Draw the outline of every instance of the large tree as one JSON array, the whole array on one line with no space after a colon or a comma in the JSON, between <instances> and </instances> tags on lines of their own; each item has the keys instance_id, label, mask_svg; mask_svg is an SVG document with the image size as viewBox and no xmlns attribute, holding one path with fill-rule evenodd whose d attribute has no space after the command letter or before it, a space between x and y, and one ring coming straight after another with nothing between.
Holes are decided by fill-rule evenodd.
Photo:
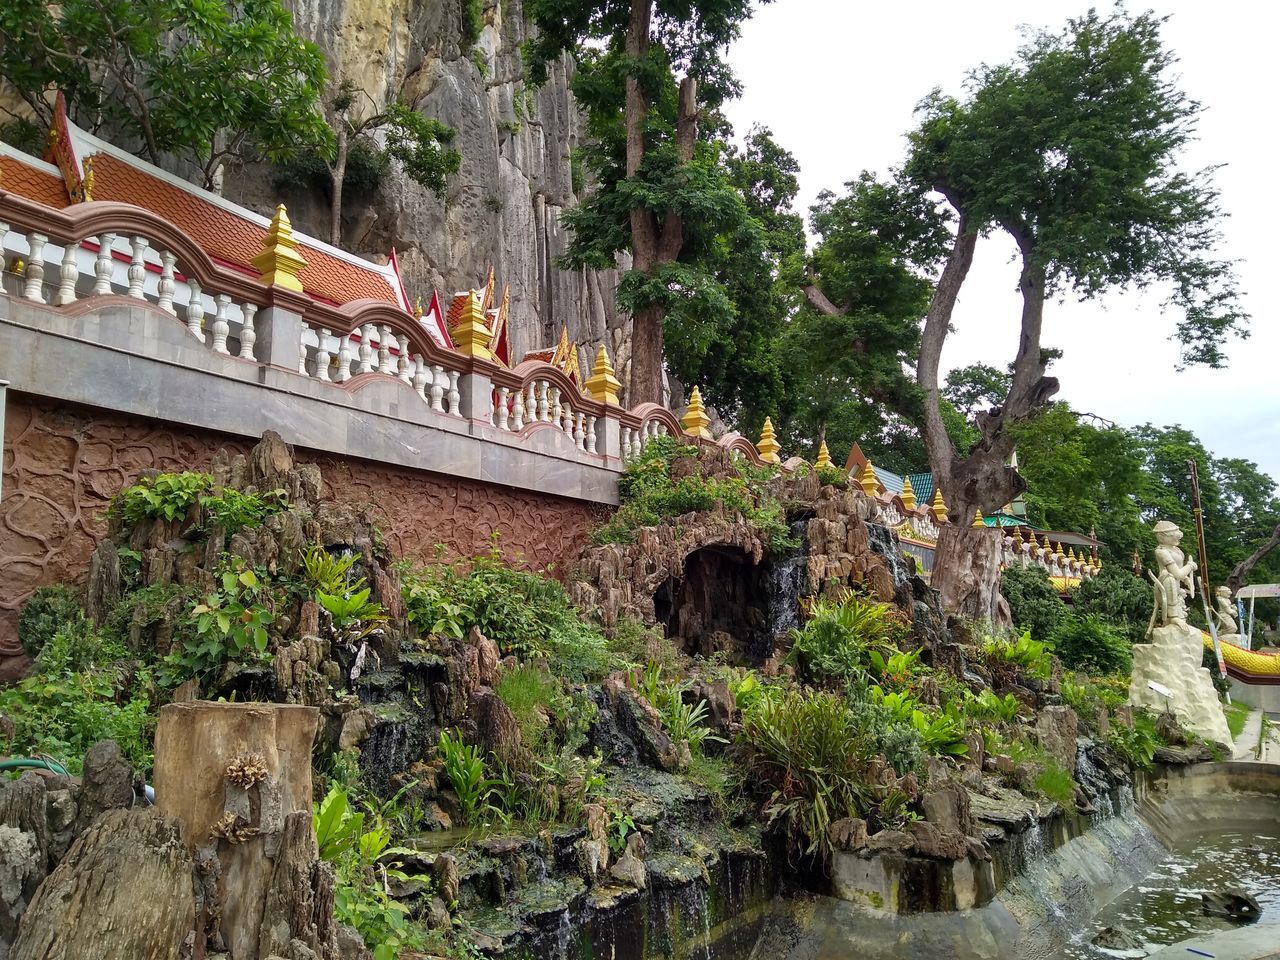
<instances>
[{"instance_id":1,"label":"large tree","mask_svg":"<svg viewBox=\"0 0 1280 960\"><path fill-rule=\"evenodd\" d=\"M66 0L54 6L42 0L7 0L0 4L0 87L8 86L46 130L51 120L52 92L64 92L72 119L79 125L124 143L155 164L173 157L196 164L206 187L217 188L227 166L261 156L278 163L290 160L303 150L330 151L333 139L319 105L325 74L320 49L296 36L290 15L277 0L150 0Z\"/></svg>"},{"instance_id":2,"label":"large tree","mask_svg":"<svg viewBox=\"0 0 1280 960\"><path fill-rule=\"evenodd\" d=\"M630 252L632 266L619 288L619 302L632 315L629 402L662 401L664 322L708 326L723 322L733 307L722 286L705 264L685 254L691 231L729 235L746 214L742 199L725 175L705 122L737 88L721 55L751 11L751 0L528 0L524 10L537 29L527 51L530 74L535 83L546 78L548 65L566 51L578 60L572 89L587 112L590 140L583 154L594 184L586 201L566 218L574 235L567 263L612 267L618 253Z\"/></svg>"},{"instance_id":3,"label":"large tree","mask_svg":"<svg viewBox=\"0 0 1280 960\"><path fill-rule=\"evenodd\" d=\"M976 69L963 99L934 93L921 104L922 121L911 137L905 180L941 195L955 215L955 235L925 317L915 378L924 396L923 431L935 480L946 493L955 521L940 538L933 579L948 610L984 619L1003 620L998 591L998 552L994 537L968 526L975 510L994 511L1024 489L1024 480L1007 464L1015 442L1015 426L1046 408L1059 385L1047 374L1042 332L1046 298L1070 293L1087 300L1116 287L1170 289L1167 305L1182 314L1174 335L1183 346L1183 362L1222 366L1224 338L1245 332L1230 263L1213 258L1220 212L1208 172L1187 173L1176 166L1181 150L1192 137L1199 106L1178 89L1171 75L1174 59L1160 41L1161 18L1148 14L1132 17L1121 11L1106 17L1092 11L1060 31L1035 33L1010 64ZM977 416L977 442L967 451L957 451L942 415L939 365L955 305L980 236L998 229L1013 239L1018 249L1022 309L1009 389L1001 404Z\"/></svg>"}]
</instances>

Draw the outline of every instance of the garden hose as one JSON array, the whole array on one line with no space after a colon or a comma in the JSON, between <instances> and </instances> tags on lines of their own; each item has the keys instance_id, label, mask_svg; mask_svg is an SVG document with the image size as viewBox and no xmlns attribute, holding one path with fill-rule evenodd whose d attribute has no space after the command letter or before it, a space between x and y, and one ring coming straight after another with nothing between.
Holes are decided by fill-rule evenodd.
<instances>
[{"instance_id":1,"label":"garden hose","mask_svg":"<svg viewBox=\"0 0 1280 960\"><path fill-rule=\"evenodd\" d=\"M70 776L69 771L62 765L54 760L46 758L14 758L6 760L0 760L0 772L14 770L30 768L35 769L45 769L63 776Z\"/></svg>"}]
</instances>

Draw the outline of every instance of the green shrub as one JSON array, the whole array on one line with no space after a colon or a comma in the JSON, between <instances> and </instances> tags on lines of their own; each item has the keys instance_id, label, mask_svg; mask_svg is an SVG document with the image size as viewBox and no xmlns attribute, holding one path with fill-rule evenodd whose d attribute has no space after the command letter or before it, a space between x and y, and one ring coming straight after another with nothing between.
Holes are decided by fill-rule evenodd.
<instances>
[{"instance_id":1,"label":"green shrub","mask_svg":"<svg viewBox=\"0 0 1280 960\"><path fill-rule=\"evenodd\" d=\"M1009 604L1014 623L1020 631L1028 632L1035 638L1042 640L1050 636L1067 614L1067 608L1050 582L1047 573L1039 566L1022 566L1014 563L1002 572L1001 592Z\"/></svg>"},{"instance_id":2,"label":"green shrub","mask_svg":"<svg viewBox=\"0 0 1280 960\"><path fill-rule=\"evenodd\" d=\"M268 629L275 620L274 608L276 600L266 571L247 568L240 559L227 556L216 579L219 587L188 611L186 628L181 633L181 646L164 660L166 683L175 685L191 678L198 678L207 686L215 685L228 661L270 662Z\"/></svg>"},{"instance_id":3,"label":"green shrub","mask_svg":"<svg viewBox=\"0 0 1280 960\"><path fill-rule=\"evenodd\" d=\"M36 657L48 641L61 630L73 628L85 618L79 592L63 585L51 585L38 588L22 606L17 623L18 637L28 656Z\"/></svg>"},{"instance_id":4,"label":"green shrub","mask_svg":"<svg viewBox=\"0 0 1280 960\"><path fill-rule=\"evenodd\" d=\"M1096 577L1084 579L1073 595L1075 610L1081 614L1092 614L1101 617L1124 633L1131 644L1144 642L1152 604L1152 585L1136 576L1122 564L1108 564Z\"/></svg>"},{"instance_id":5,"label":"green shrub","mask_svg":"<svg viewBox=\"0 0 1280 960\"><path fill-rule=\"evenodd\" d=\"M443 633L459 638L475 625L504 652L526 659L544 659L556 675L575 682L602 678L622 665L612 652L602 632L583 621L561 584L548 576L515 569L506 565L496 547L467 564L439 564L402 571L402 593L410 622L426 633Z\"/></svg>"},{"instance_id":6,"label":"green shrub","mask_svg":"<svg viewBox=\"0 0 1280 960\"><path fill-rule=\"evenodd\" d=\"M0 745L0 752L21 755L49 754L73 772L80 770L84 753L98 740L113 739L134 768L144 771L151 767L154 714L148 692L152 686L149 673L126 662L127 651L97 631L85 620L75 625L54 634L37 655L34 673L16 685L0 689L0 714L6 714L14 724L14 734L7 746Z\"/></svg>"},{"instance_id":7,"label":"green shrub","mask_svg":"<svg viewBox=\"0 0 1280 960\"><path fill-rule=\"evenodd\" d=\"M1043 680L1048 678L1052 669L1052 656L1045 644L1032 639L1028 632L1024 632L1017 639L1001 638L990 638L984 643L983 648L988 657L998 661L1002 661L1018 667L1032 677Z\"/></svg>"},{"instance_id":8,"label":"green shrub","mask_svg":"<svg viewBox=\"0 0 1280 960\"><path fill-rule=\"evenodd\" d=\"M164 473L144 478L120 491L112 501L108 513L123 520L130 528L148 519L160 519L171 522L185 517L191 507L198 503L201 495L211 486L213 479L210 474L197 472Z\"/></svg>"},{"instance_id":9,"label":"green shrub","mask_svg":"<svg viewBox=\"0 0 1280 960\"><path fill-rule=\"evenodd\" d=\"M1075 810L1074 800L1076 784L1070 773L1062 769L1052 757L1047 757L1041 770L1033 783L1037 791L1066 810Z\"/></svg>"},{"instance_id":10,"label":"green shrub","mask_svg":"<svg viewBox=\"0 0 1280 960\"><path fill-rule=\"evenodd\" d=\"M1132 656L1130 641L1120 630L1096 614L1077 615L1073 613L1064 618L1048 637L1054 651L1065 667L1097 673L1127 672L1131 666Z\"/></svg>"},{"instance_id":11,"label":"green shrub","mask_svg":"<svg viewBox=\"0 0 1280 960\"><path fill-rule=\"evenodd\" d=\"M442 731L439 737L438 748L446 776L457 797L463 823L473 823L477 817L487 806L496 782L486 778L484 762L477 747L462 742L460 731L455 731L452 735L447 731Z\"/></svg>"},{"instance_id":12,"label":"green shrub","mask_svg":"<svg viewBox=\"0 0 1280 960\"><path fill-rule=\"evenodd\" d=\"M287 507L287 498L284 489L279 489L263 494L241 492L233 488L226 488L216 495L201 495L199 501L206 514L206 525L217 525L223 527L228 537L244 527L259 527L270 516Z\"/></svg>"},{"instance_id":13,"label":"green shrub","mask_svg":"<svg viewBox=\"0 0 1280 960\"><path fill-rule=\"evenodd\" d=\"M658 525L666 520L686 514L720 509L739 514L753 526L771 552L785 552L799 545L790 532L781 505L765 488L769 472L761 472L739 460L736 475L720 478L694 474L672 478L672 465L675 460L696 457L697 450L672 437L660 436L649 439L641 455L629 464L619 479L620 508L593 535L594 543L631 543L639 529Z\"/></svg>"},{"instance_id":14,"label":"green shrub","mask_svg":"<svg viewBox=\"0 0 1280 960\"><path fill-rule=\"evenodd\" d=\"M852 596L839 604L821 599L814 602L808 619L802 628L791 632L792 646L786 657L802 678L812 683L844 685L861 681L871 661L869 654L874 648L887 646L901 634L901 627L887 604L871 602ZM880 665L886 668L882 649Z\"/></svg>"},{"instance_id":15,"label":"green shrub","mask_svg":"<svg viewBox=\"0 0 1280 960\"><path fill-rule=\"evenodd\" d=\"M1107 744L1119 754L1132 766L1136 768L1147 769L1151 766L1155 751L1162 743L1156 731L1156 721L1146 710L1134 710L1132 714L1134 727L1130 728L1119 722L1112 722L1107 737Z\"/></svg>"},{"instance_id":16,"label":"green shrub","mask_svg":"<svg viewBox=\"0 0 1280 960\"><path fill-rule=\"evenodd\" d=\"M540 751L548 730L552 700L557 692L557 684L543 664L529 663L504 671L494 685L494 691L512 712L520 729L523 743L536 753Z\"/></svg>"},{"instance_id":17,"label":"green shrub","mask_svg":"<svg viewBox=\"0 0 1280 960\"><path fill-rule=\"evenodd\" d=\"M841 818L863 816L870 802L870 791L864 776L869 743L854 711L843 698L827 693L791 690L774 697L764 697L744 714L742 737L748 749L747 771L751 782L769 793L764 807L770 823L781 822L791 838L806 853L825 859L831 854L830 824Z\"/></svg>"}]
</instances>

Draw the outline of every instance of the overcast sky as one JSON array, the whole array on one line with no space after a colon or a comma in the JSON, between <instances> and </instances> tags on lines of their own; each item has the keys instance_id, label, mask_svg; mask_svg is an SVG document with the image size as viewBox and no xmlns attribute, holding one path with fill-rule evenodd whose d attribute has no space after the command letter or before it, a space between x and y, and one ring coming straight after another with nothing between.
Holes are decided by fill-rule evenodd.
<instances>
[{"instance_id":1,"label":"overcast sky","mask_svg":"<svg viewBox=\"0 0 1280 960\"><path fill-rule=\"evenodd\" d=\"M1179 423L1196 432L1215 456L1245 457L1280 478L1280 331L1272 320L1277 273L1275 158L1280 118L1275 96L1280 4L1162 0L1151 8L1172 16L1164 31L1165 44L1178 55L1182 88L1206 107L1199 124L1200 140L1186 151L1186 167L1226 164L1215 176L1227 219L1222 255L1236 260L1253 336L1228 345L1228 369L1175 372L1178 348L1168 340L1178 316L1162 314L1160 293L1118 293L1088 304L1069 302L1046 305L1044 343L1066 351L1052 371L1062 380L1061 400L1126 425ZM901 160L915 105L935 85L958 95L967 70L980 63L1007 61L1020 45L1020 25L1059 27L1088 9L1087 3L918 0L880 5L845 0L777 0L758 10L729 56L746 89L728 113L740 134L756 121L769 127L800 163L801 209L806 212L819 190L839 188L864 168L882 173ZM955 328L942 357L946 370L982 360L1002 369L1015 355L1019 309L1012 243L997 238L981 241L955 313Z\"/></svg>"}]
</instances>

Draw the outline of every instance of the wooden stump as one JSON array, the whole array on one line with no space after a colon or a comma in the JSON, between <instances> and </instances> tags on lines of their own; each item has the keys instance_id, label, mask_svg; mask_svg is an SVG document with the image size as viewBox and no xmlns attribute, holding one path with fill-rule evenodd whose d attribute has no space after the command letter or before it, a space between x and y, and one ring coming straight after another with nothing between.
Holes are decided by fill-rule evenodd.
<instances>
[{"instance_id":1,"label":"wooden stump","mask_svg":"<svg viewBox=\"0 0 1280 960\"><path fill-rule=\"evenodd\" d=\"M329 955L330 928L318 931L313 902L332 896L331 889L302 893L299 877L311 878L317 858L311 827L312 792L311 753L319 716L313 707L257 703L233 704L198 702L170 704L161 709L156 739L155 787L157 807L180 824L183 840L201 864L202 894L197 926L208 939L210 952L225 948L233 960L256 960L265 918L275 930L284 922L290 934L317 944L320 955ZM304 916L282 917L283 903L305 904Z\"/></svg>"}]
</instances>

